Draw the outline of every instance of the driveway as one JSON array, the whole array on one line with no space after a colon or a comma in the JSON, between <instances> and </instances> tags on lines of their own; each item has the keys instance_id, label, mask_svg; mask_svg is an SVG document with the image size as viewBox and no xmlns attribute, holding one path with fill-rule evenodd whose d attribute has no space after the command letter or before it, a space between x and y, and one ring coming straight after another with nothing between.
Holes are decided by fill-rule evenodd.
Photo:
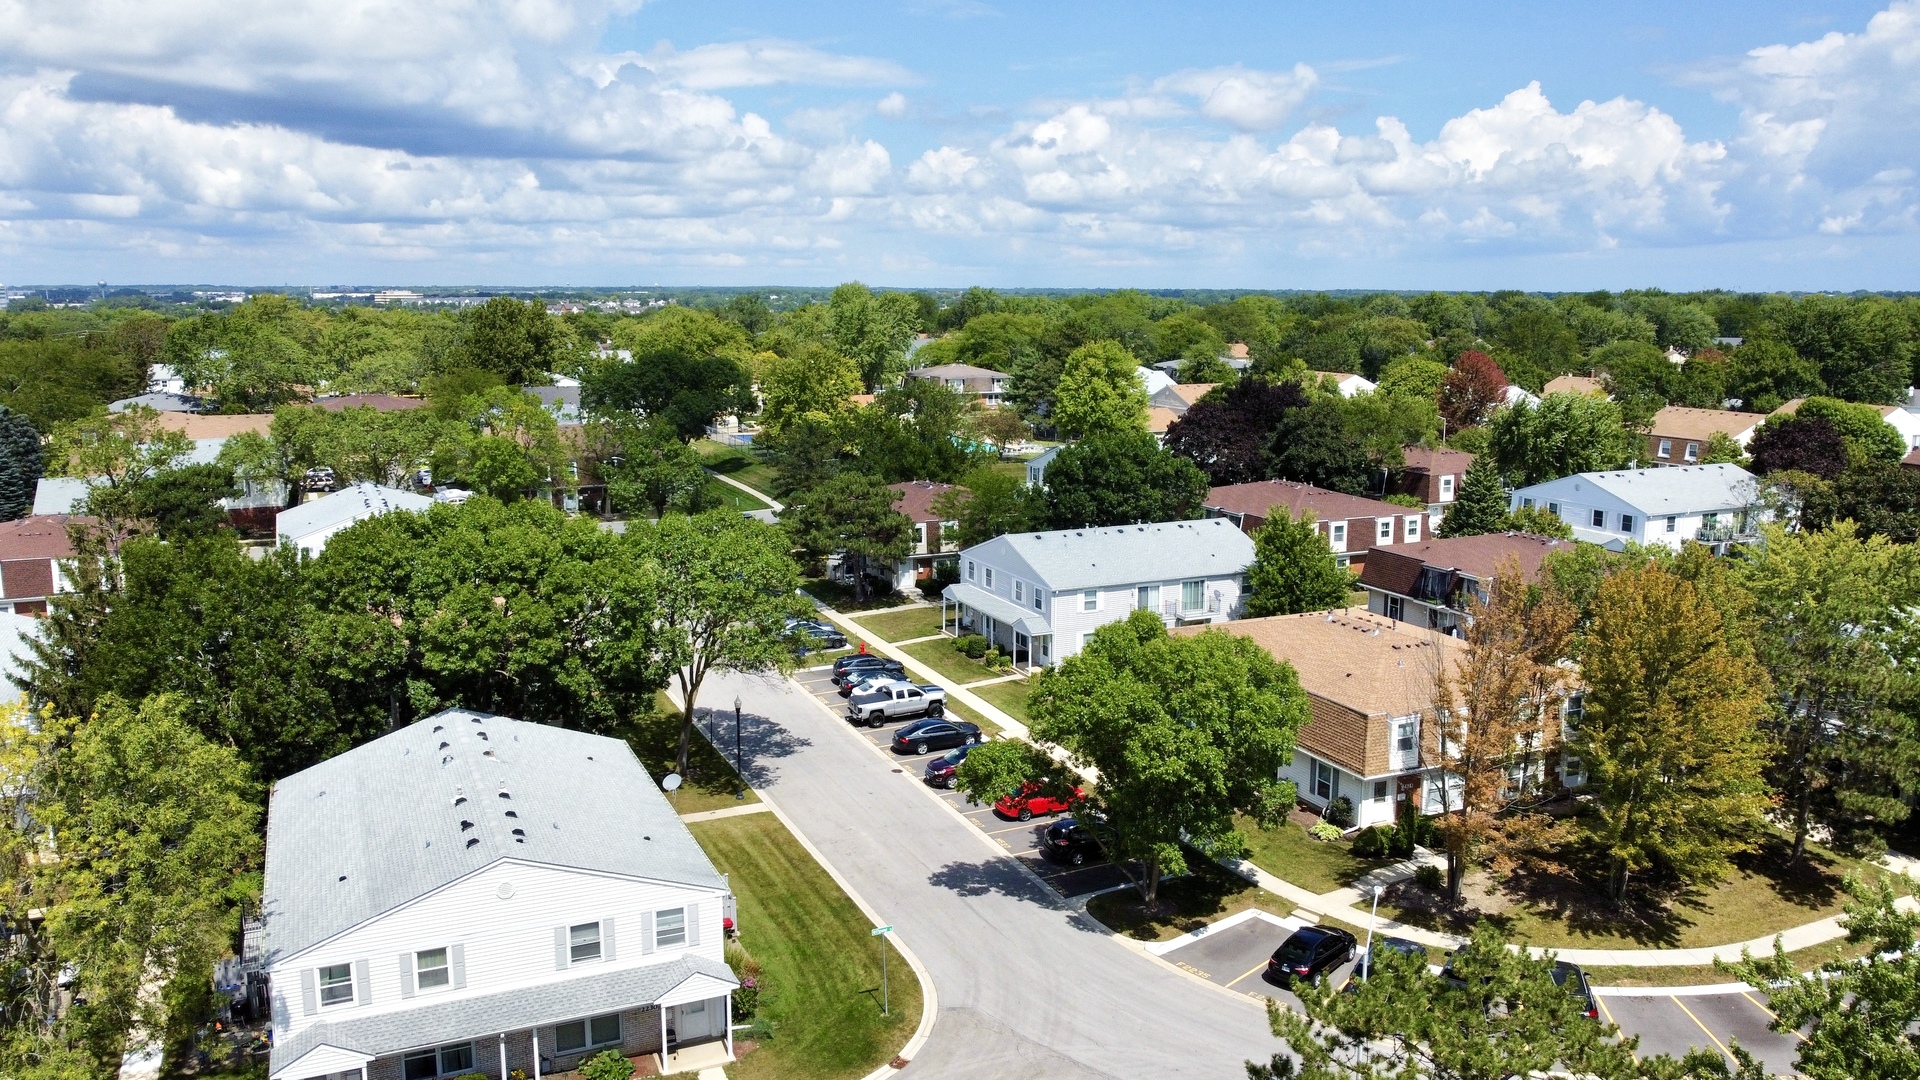
<instances>
[{"instance_id":1,"label":"driveway","mask_svg":"<svg viewBox=\"0 0 1920 1080\"><path fill-rule=\"evenodd\" d=\"M1205 986L1128 949L1053 890L1035 880L1007 850L925 789L917 769L889 761L859 733L785 678L715 675L702 694L708 704L743 700L747 779L764 790L874 909L891 922L927 968L938 991L940 1011L932 1036L903 1075L926 1078L1040 1077L1049 1080L1145 1076L1215 1080L1244 1075L1243 1061L1268 1059L1281 1045L1268 1033L1261 1005L1248 996Z\"/></svg>"}]
</instances>

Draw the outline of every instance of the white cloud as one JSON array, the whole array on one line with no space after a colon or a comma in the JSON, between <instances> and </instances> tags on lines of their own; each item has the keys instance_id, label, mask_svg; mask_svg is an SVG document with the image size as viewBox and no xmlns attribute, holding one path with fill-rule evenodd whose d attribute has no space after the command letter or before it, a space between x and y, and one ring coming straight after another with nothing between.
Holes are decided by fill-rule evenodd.
<instances>
[{"instance_id":1,"label":"white cloud","mask_svg":"<svg viewBox=\"0 0 1920 1080\"><path fill-rule=\"evenodd\" d=\"M793 83L856 86L895 84L914 81L913 76L898 64L873 58L837 55L785 41L752 41L704 45L682 53L666 42L647 54L624 54L615 59L636 63L679 85L700 90L709 90Z\"/></svg>"},{"instance_id":2,"label":"white cloud","mask_svg":"<svg viewBox=\"0 0 1920 1080\"><path fill-rule=\"evenodd\" d=\"M1309 96L1318 84L1318 76L1309 65L1300 62L1289 72L1256 71L1238 67L1183 71L1156 81L1154 89L1198 98L1202 115L1250 132L1269 131L1280 127Z\"/></svg>"},{"instance_id":3,"label":"white cloud","mask_svg":"<svg viewBox=\"0 0 1920 1080\"><path fill-rule=\"evenodd\" d=\"M880 115L895 118L905 115L907 108L907 100L904 95L896 91L890 93L876 103L875 109Z\"/></svg>"}]
</instances>

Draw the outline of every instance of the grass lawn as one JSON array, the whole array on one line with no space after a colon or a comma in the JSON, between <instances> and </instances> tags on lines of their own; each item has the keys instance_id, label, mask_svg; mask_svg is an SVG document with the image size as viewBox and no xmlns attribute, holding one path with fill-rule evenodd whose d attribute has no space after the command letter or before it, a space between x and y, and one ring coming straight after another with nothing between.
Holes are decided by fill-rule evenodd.
<instances>
[{"instance_id":1,"label":"grass lawn","mask_svg":"<svg viewBox=\"0 0 1920 1080\"><path fill-rule=\"evenodd\" d=\"M1811 845L1804 863L1789 868L1784 838L1736 859L1734 874L1717 886L1683 892L1661 901L1642 899L1624 911L1612 905L1592 885L1566 877L1520 878L1496 895L1505 906L1485 913L1515 942L1546 947L1613 948L1693 948L1730 944L1759 938L1839 913L1847 898L1841 880L1851 872L1873 881L1886 871ZM1395 918L1412 924L1460 932L1477 912L1458 915L1395 907ZM1896 892L1906 892L1904 882L1895 877Z\"/></svg>"},{"instance_id":2,"label":"grass lawn","mask_svg":"<svg viewBox=\"0 0 1920 1080\"><path fill-rule=\"evenodd\" d=\"M889 642L898 642L940 633L941 627L940 622L941 610L937 605L864 617L861 621L863 626L882 639Z\"/></svg>"},{"instance_id":3,"label":"grass lawn","mask_svg":"<svg viewBox=\"0 0 1920 1080\"><path fill-rule=\"evenodd\" d=\"M1247 840L1250 860L1263 869L1296 886L1318 894L1346 887L1355 879L1375 869L1393 863L1393 859L1365 859L1352 855L1346 841L1323 842L1312 839L1301 825L1288 820L1275 829L1262 829L1250 818L1237 818L1237 825Z\"/></svg>"},{"instance_id":4,"label":"grass lawn","mask_svg":"<svg viewBox=\"0 0 1920 1080\"><path fill-rule=\"evenodd\" d=\"M1030 725L1027 703L1032 684L1024 680L1015 680L1007 682L973 688L971 692L984 699L1024 725Z\"/></svg>"},{"instance_id":5,"label":"grass lawn","mask_svg":"<svg viewBox=\"0 0 1920 1080\"><path fill-rule=\"evenodd\" d=\"M766 494L771 494L775 470L750 451L741 447L729 446L707 439L697 439L691 445L708 469L728 476Z\"/></svg>"},{"instance_id":6,"label":"grass lawn","mask_svg":"<svg viewBox=\"0 0 1920 1080\"><path fill-rule=\"evenodd\" d=\"M1000 674L989 670L982 664L967 657L956 649L950 637L903 647L902 651L925 664L943 677L960 684L993 678Z\"/></svg>"},{"instance_id":7,"label":"grass lawn","mask_svg":"<svg viewBox=\"0 0 1920 1080\"><path fill-rule=\"evenodd\" d=\"M833 1080L863 1076L895 1056L919 1024L922 993L911 969L887 941L870 937L870 922L773 814L756 814L692 824L689 828L721 872L728 874L738 901L741 942L764 969L758 1019L768 1034L727 1073L735 1080ZM891 1014L881 1014L881 947L893 951L887 962Z\"/></svg>"},{"instance_id":8,"label":"grass lawn","mask_svg":"<svg viewBox=\"0 0 1920 1080\"><path fill-rule=\"evenodd\" d=\"M724 506L741 512L768 509L771 504L745 491L715 479L707 483L707 491Z\"/></svg>"},{"instance_id":9,"label":"grass lawn","mask_svg":"<svg viewBox=\"0 0 1920 1080\"><path fill-rule=\"evenodd\" d=\"M736 798L736 774L728 761L697 731L691 738L688 769L681 788L667 797L679 813L685 814L742 805L743 801ZM655 710L630 722L624 736L656 783L675 768L682 727L679 714L663 693L656 696ZM758 795L746 788L744 803L759 802Z\"/></svg>"},{"instance_id":10,"label":"grass lawn","mask_svg":"<svg viewBox=\"0 0 1920 1080\"><path fill-rule=\"evenodd\" d=\"M906 597L895 594L872 593L865 601L857 600L853 588L838 582L822 577L807 577L802 579L801 588L822 603L840 612L855 613L866 610L897 607L908 601Z\"/></svg>"},{"instance_id":11,"label":"grass lawn","mask_svg":"<svg viewBox=\"0 0 1920 1080\"><path fill-rule=\"evenodd\" d=\"M1161 882L1158 907L1150 913L1141 902L1138 891L1130 888L1099 895L1088 901L1087 912L1114 931L1139 940L1158 941L1171 939L1251 907L1284 917L1293 911L1293 906L1282 898L1261 889L1199 855L1188 852L1190 875Z\"/></svg>"},{"instance_id":12,"label":"grass lawn","mask_svg":"<svg viewBox=\"0 0 1920 1080\"><path fill-rule=\"evenodd\" d=\"M1004 730L997 724L956 701L950 701L947 707L947 713L955 718L974 724L980 728L984 735L1000 736Z\"/></svg>"},{"instance_id":13,"label":"grass lawn","mask_svg":"<svg viewBox=\"0 0 1920 1080\"><path fill-rule=\"evenodd\" d=\"M1658 987L1720 984L1740 981L1733 974L1719 970L1710 965L1659 967L1605 966L1584 968L1593 984L1604 986L1635 986ZM1853 945L1843 939L1788 953L1800 972L1809 972L1829 961L1857 959L1870 951L1871 946Z\"/></svg>"}]
</instances>

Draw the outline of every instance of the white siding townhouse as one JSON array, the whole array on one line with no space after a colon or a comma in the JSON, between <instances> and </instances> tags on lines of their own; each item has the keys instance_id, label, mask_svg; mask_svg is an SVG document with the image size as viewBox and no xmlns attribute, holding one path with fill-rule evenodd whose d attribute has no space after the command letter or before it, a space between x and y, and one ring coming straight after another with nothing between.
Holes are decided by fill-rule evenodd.
<instances>
[{"instance_id":1,"label":"white siding townhouse","mask_svg":"<svg viewBox=\"0 0 1920 1080\"><path fill-rule=\"evenodd\" d=\"M434 498L392 488L361 482L282 511L277 515L276 530L280 542L293 544L310 557L317 557L333 535L362 520L396 510L423 512L434 504Z\"/></svg>"},{"instance_id":2,"label":"white siding townhouse","mask_svg":"<svg viewBox=\"0 0 1920 1080\"><path fill-rule=\"evenodd\" d=\"M1097 627L1123 619L1140 607L1156 612L1169 626L1221 622L1239 617L1246 589L1244 576L1254 559L1253 543L1232 521L1216 519L1008 534L960 552L960 581L944 589L942 606L957 604L961 633L980 633L1025 666L1054 666L1078 652Z\"/></svg>"},{"instance_id":3,"label":"white siding townhouse","mask_svg":"<svg viewBox=\"0 0 1920 1080\"><path fill-rule=\"evenodd\" d=\"M1511 508L1544 507L1571 525L1575 539L1621 550L1627 543L1662 544L1678 550L1687 541L1701 542L1723 553L1729 543L1750 542L1758 537L1758 525L1770 515L1759 503L1756 478L1736 465L1721 463L1578 474L1518 489L1511 494Z\"/></svg>"},{"instance_id":4,"label":"white siding townhouse","mask_svg":"<svg viewBox=\"0 0 1920 1080\"><path fill-rule=\"evenodd\" d=\"M661 1054L663 1072L713 1066L731 1060L730 995L738 984L722 957L728 886L624 742L481 713L448 709L278 782L269 806L261 946L271 988L271 1080L426 1080L477 1073L499 1080L520 1069L530 1079L569 1069L602 1049Z\"/></svg>"}]
</instances>

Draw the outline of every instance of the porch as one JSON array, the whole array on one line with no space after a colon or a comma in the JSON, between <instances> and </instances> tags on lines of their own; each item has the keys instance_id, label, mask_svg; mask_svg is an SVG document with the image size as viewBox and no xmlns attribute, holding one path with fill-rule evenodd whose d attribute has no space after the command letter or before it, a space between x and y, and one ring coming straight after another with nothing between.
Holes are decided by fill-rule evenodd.
<instances>
[{"instance_id":1,"label":"porch","mask_svg":"<svg viewBox=\"0 0 1920 1080\"><path fill-rule=\"evenodd\" d=\"M963 583L947 585L941 596L942 632L957 637L967 634L978 634L1012 658L1016 670L1029 673L1036 668L1053 666L1052 628L1042 612L1023 607L976 586ZM949 604L956 608L957 616L951 630L947 630Z\"/></svg>"}]
</instances>

